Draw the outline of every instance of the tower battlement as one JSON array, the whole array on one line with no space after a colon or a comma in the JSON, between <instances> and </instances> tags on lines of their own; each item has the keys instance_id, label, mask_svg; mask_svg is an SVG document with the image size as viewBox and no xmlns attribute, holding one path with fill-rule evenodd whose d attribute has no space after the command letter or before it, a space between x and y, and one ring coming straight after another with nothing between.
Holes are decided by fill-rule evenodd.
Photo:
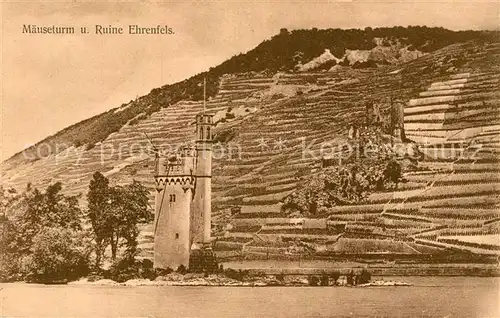
<instances>
[{"instance_id":1,"label":"tower battlement","mask_svg":"<svg viewBox=\"0 0 500 318\"><path fill-rule=\"evenodd\" d=\"M195 182L195 177L193 176L159 176L155 179L156 187L157 191L162 191L165 186L177 185L184 186L193 186Z\"/></svg>"},{"instance_id":2,"label":"tower battlement","mask_svg":"<svg viewBox=\"0 0 500 318\"><path fill-rule=\"evenodd\" d=\"M188 146L182 148L179 152L171 155L167 157L160 157L157 162L156 175L155 177L160 176L178 176L193 175L196 163L195 150L193 147L186 147Z\"/></svg>"}]
</instances>

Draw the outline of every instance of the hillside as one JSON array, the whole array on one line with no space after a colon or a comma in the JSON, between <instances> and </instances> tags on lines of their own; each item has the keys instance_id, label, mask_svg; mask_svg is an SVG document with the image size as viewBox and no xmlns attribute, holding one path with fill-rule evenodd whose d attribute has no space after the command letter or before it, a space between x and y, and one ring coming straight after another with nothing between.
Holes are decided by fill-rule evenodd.
<instances>
[{"instance_id":1,"label":"hillside","mask_svg":"<svg viewBox=\"0 0 500 318\"><path fill-rule=\"evenodd\" d=\"M423 53L428 53L451 44L470 40L483 41L497 41L499 32L477 31L452 31L441 28L432 28L416 26L406 27L352 29L297 30L289 31L284 29L270 39L266 40L250 51L236 55L219 65L183 81L153 89L149 94L127 102L106 112L70 126L6 160L6 164L18 165L19 161L34 160L56 154L72 146L77 147L84 146L88 150L104 140L130 122L143 118L170 106L182 100L200 101L204 95L199 86L205 77L207 81L207 96L214 97L218 91L223 75L228 74L255 72L263 72L269 74L274 74L279 71L293 71L319 57L325 50L329 50L336 57L346 57L338 65L357 67L372 67L378 64L389 64L418 57ZM330 61L319 68L332 67L338 63Z\"/></svg>"},{"instance_id":2,"label":"hillside","mask_svg":"<svg viewBox=\"0 0 500 318\"><path fill-rule=\"evenodd\" d=\"M319 242L316 247L343 253L439 253L452 249L463 249L484 254L498 253L498 222L499 218L498 197L498 139L499 135L498 116L499 78L497 63L500 46L496 44L478 47L473 44L451 46L407 64L402 69L378 71L368 74L357 74L359 82L330 86L320 93L297 98L270 106L256 116L262 118L245 123L240 129L239 141L254 151L244 152L245 157L235 162L225 162L220 175L223 196L215 199L220 205L241 205L241 212L234 217L233 226L224 240L234 247L244 245L246 251L259 252L259 246L277 248L280 242L289 249L291 244L283 244L283 240L307 239ZM306 175L311 169L320 169L320 160L301 157L299 138L305 137L308 146L312 140L317 140L312 148L318 153L320 141L340 142L347 137L347 128L357 115L362 116L364 99L383 101L392 96L408 102L405 108L405 131L408 138L415 141L426 156L419 164L419 170L406 175L408 181L395 192L373 193L363 204L333 208L320 226L310 220L284 218L277 203L295 190L301 176ZM288 149L272 156L264 156L247 141L262 136L274 140L286 137ZM461 69L451 67L454 57L467 61ZM405 79L403 84L397 83L401 76Z\"/></svg>"},{"instance_id":3,"label":"hillside","mask_svg":"<svg viewBox=\"0 0 500 318\"><path fill-rule=\"evenodd\" d=\"M425 40L413 45L426 54L410 61L398 61L375 66L357 68L340 64L329 71L314 69L299 72L287 71L297 65L293 54L306 46L287 45L287 54L270 50L270 44L302 37L305 31L283 32L244 55L235 57L208 72L180 83L156 89L146 96L66 129L46 140L50 145L67 144L68 148L30 160L18 154L2 164L2 183L22 190L28 182L41 186L60 180L68 194L85 194L93 171L100 171L118 185L138 179L154 191L153 158L145 132L163 151L193 139L194 115L202 111L201 92L197 85L206 74L209 84L207 110L216 114L217 155L225 148L226 154L215 158L213 172L214 231L222 235L216 245L223 249L243 249L247 253L258 255L270 252L280 254L302 248L323 253L381 253L414 254L444 253L457 249L485 254L498 253L500 243L495 239L500 215L497 203L500 186L498 161L500 126L496 125L499 118L500 43L488 39L492 34L466 33L446 38L445 42ZM361 204L334 207L321 219L292 218L281 211L281 202L298 188L302 179L321 168L320 143L336 144L346 141L350 124L356 124L363 118L367 101L377 103L383 113L387 113L391 99L405 103L404 122L406 137L417 144L424 155L417 171L408 172L405 177L408 181L395 191L373 193ZM371 40L387 31L375 29L369 37L367 47L352 46L344 41L340 49L317 42L318 50L301 55L305 62L321 56L327 48L336 57L342 57L347 47L358 50L371 50L379 45ZM151 253L151 225L143 229L141 241L145 257ZM268 57L259 63L248 65L244 63L257 55ZM313 30L307 34L334 34L341 31ZM450 156L450 152L457 149L468 156ZM465 37L468 42L449 45L449 41L459 41ZM350 32L367 36L370 30Z\"/></svg>"}]
</instances>

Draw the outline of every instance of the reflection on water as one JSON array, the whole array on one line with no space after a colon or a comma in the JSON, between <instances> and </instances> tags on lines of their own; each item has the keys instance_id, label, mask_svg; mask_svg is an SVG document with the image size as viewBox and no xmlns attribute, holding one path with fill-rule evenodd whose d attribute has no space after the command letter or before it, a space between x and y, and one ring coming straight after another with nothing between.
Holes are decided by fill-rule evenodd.
<instances>
[{"instance_id":1,"label":"reflection on water","mask_svg":"<svg viewBox=\"0 0 500 318\"><path fill-rule=\"evenodd\" d=\"M167 287L83 286L79 285L53 286L22 284L0 284L0 316L59 317L333 317L374 317L500 317L498 305L500 278L448 277L386 277L386 279L400 280L413 283L412 287L383 287L363 288L341 287L267 287L259 288L237 287Z\"/></svg>"}]
</instances>

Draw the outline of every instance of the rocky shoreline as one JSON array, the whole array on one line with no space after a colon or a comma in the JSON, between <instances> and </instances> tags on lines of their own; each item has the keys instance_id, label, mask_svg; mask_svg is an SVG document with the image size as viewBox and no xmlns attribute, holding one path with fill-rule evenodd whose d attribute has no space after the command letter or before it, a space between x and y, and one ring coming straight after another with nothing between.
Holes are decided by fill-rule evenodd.
<instances>
[{"instance_id":1,"label":"rocky shoreline","mask_svg":"<svg viewBox=\"0 0 500 318\"><path fill-rule=\"evenodd\" d=\"M189 274L183 275L176 273L171 273L164 276L158 276L155 280L141 279L132 279L122 283L114 281L110 279L102 279L94 281L90 281L86 278L76 281L68 283L70 285L87 285L110 286L197 286L230 287L255 287L278 286L310 286L307 276L285 276L281 281L272 275L256 277L250 277L242 281L230 278L223 275L215 274L205 276L202 274ZM411 284L397 281L389 281L377 280L365 284L355 285L349 285L342 281L327 286L349 286L356 287L389 286L411 286Z\"/></svg>"}]
</instances>

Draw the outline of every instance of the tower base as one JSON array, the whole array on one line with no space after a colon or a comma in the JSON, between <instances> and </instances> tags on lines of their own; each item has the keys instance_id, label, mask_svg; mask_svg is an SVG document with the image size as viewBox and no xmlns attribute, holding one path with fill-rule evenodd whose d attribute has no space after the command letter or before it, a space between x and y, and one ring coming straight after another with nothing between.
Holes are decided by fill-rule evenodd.
<instances>
[{"instance_id":1,"label":"tower base","mask_svg":"<svg viewBox=\"0 0 500 318\"><path fill-rule=\"evenodd\" d=\"M191 250L189 262L190 266L189 267L189 272L200 273L213 273L217 272L219 268L216 256L211 247L203 247L199 249L195 249Z\"/></svg>"}]
</instances>

